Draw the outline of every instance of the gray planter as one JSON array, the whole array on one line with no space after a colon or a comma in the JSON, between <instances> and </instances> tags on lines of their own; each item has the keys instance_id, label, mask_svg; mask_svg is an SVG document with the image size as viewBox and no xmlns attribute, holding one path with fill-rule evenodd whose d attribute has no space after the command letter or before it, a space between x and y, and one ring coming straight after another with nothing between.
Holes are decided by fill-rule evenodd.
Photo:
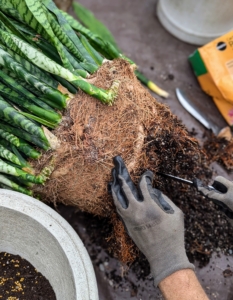
<instances>
[{"instance_id":1,"label":"gray planter","mask_svg":"<svg viewBox=\"0 0 233 300\"><path fill-rule=\"evenodd\" d=\"M98 294L96 280L92 264L84 246L77 234L73 229L59 214L43 203L33 198L16 192L0 189L0 252L7 252L20 255L27 260L40 272L49 280L56 294L57 300L98 300Z\"/></svg>"},{"instance_id":2,"label":"gray planter","mask_svg":"<svg viewBox=\"0 0 233 300\"><path fill-rule=\"evenodd\" d=\"M181 40L196 45L203 45L223 35L233 29L233 20L232 16L233 0L227 0L223 2L222 0L200 0L196 1L190 0L158 0L157 14L160 21L165 28L172 34Z\"/></svg>"}]
</instances>

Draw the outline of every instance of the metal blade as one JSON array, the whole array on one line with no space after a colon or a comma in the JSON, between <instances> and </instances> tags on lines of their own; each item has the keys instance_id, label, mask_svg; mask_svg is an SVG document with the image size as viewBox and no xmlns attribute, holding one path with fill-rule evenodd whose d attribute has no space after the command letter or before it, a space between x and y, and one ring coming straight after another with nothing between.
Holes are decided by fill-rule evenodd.
<instances>
[{"instance_id":1,"label":"metal blade","mask_svg":"<svg viewBox=\"0 0 233 300\"><path fill-rule=\"evenodd\" d=\"M185 179L169 174L157 172L156 174L169 178L173 180L187 184L193 186L195 186L193 181L192 181ZM208 186L205 187L207 188L210 190L218 191L212 186L208 185ZM202 186L204 187L206 186Z\"/></svg>"},{"instance_id":2,"label":"metal blade","mask_svg":"<svg viewBox=\"0 0 233 300\"><path fill-rule=\"evenodd\" d=\"M162 176L170 178L176 181L177 181L190 185L194 185L193 182L194 181L187 180L170 174L168 174L157 172L157 174Z\"/></svg>"},{"instance_id":3,"label":"metal blade","mask_svg":"<svg viewBox=\"0 0 233 300\"><path fill-rule=\"evenodd\" d=\"M219 128L213 124L211 124L207 121L205 116L193 106L192 101L187 97L183 91L178 88L176 90L176 94L179 101L184 108L195 118L204 126L208 129L212 129L213 132L216 136L219 132Z\"/></svg>"}]
</instances>

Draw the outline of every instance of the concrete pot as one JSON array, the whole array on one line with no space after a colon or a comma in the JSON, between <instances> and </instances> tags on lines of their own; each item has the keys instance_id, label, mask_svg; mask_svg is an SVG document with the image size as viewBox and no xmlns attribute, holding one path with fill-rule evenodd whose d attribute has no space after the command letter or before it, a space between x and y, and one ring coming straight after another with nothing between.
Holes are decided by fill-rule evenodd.
<instances>
[{"instance_id":1,"label":"concrete pot","mask_svg":"<svg viewBox=\"0 0 233 300\"><path fill-rule=\"evenodd\" d=\"M227 0L223 1L219 0L199 0L195 1L191 0L159 0L157 7L157 14L160 21L165 28L173 35L184 41L193 44L202 45L211 41L233 29L233 0Z\"/></svg>"},{"instance_id":2,"label":"concrete pot","mask_svg":"<svg viewBox=\"0 0 233 300\"><path fill-rule=\"evenodd\" d=\"M58 300L98 300L98 294L96 280L92 264L87 252L82 242L74 230L59 214L45 204L31 197L12 191L0 189L0 252L6 252L19 255L27 260L40 272L48 279L54 290Z\"/></svg>"}]
</instances>

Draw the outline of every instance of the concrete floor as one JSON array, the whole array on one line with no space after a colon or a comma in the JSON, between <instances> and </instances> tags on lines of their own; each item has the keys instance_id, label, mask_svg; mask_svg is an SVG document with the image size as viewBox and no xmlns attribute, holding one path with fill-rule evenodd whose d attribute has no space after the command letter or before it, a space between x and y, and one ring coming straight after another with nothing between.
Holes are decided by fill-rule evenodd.
<instances>
[{"instance_id":1,"label":"concrete floor","mask_svg":"<svg viewBox=\"0 0 233 300\"><path fill-rule=\"evenodd\" d=\"M139 65L140 69L144 74L161 87L170 93L170 97L165 100L155 95L154 96L160 101L168 104L174 114L180 118L189 130L195 128L198 133L197 137L201 140L205 130L179 103L175 95L175 88L179 87L185 90L207 114L217 123L219 127L224 127L226 124L210 98L202 92L186 58L196 49L196 46L186 44L178 40L172 36L162 27L157 19L155 11L156 4L156 0L149 0L145 1L137 0L119 0L115 1L105 0L80 0L80 2L93 11L97 17L107 25L115 37L122 51ZM135 274L130 270L127 277L120 286L119 286L105 275L115 271L120 277L122 269L120 263L116 260L112 258L102 249L97 247L95 255L92 255L98 282L100 300L125 299L139 300L162 299L159 290L154 288L151 278L137 281ZM231 255L227 257L214 255L208 266L204 268L196 270L198 277L207 293L211 299L224 299L229 300L233 299L233 277L224 278L223 273L226 268L233 270L233 259ZM93 247L90 244L82 214L75 215L72 209L61 207L61 213L72 225L82 238L89 252L93 251ZM231 174L227 174L219 165L213 164L217 174L223 175L229 178L233 178ZM101 257L104 262L96 267L96 263ZM173 80L169 79L171 74L175 77Z\"/></svg>"}]
</instances>

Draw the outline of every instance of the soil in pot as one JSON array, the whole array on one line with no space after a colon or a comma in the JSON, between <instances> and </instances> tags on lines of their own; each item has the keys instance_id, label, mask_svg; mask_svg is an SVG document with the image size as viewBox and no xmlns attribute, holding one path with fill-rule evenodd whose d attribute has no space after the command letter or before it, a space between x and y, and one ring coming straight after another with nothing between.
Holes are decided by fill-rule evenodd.
<instances>
[{"instance_id":1,"label":"soil in pot","mask_svg":"<svg viewBox=\"0 0 233 300\"><path fill-rule=\"evenodd\" d=\"M48 280L39 272L26 260L17 255L13 255L5 252L0 252L0 299L3 300L56 300L55 294Z\"/></svg>"}]
</instances>

